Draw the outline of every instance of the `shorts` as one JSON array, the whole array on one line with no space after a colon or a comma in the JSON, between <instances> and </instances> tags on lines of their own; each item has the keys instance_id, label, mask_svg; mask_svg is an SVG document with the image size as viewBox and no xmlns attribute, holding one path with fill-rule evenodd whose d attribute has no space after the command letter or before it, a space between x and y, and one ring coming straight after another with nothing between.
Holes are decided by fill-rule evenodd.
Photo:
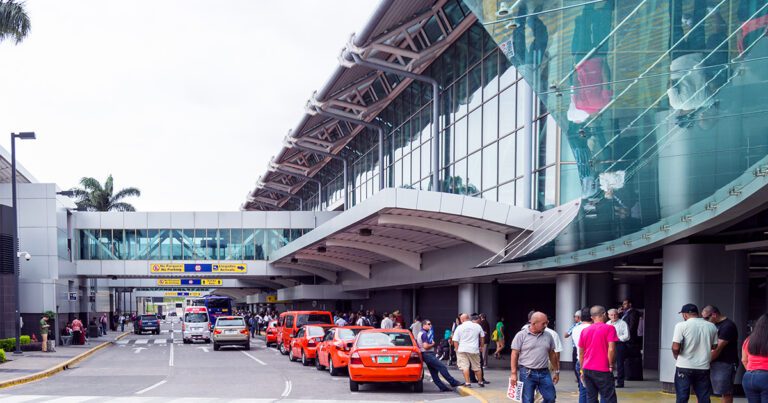
<instances>
[{"instance_id":1,"label":"shorts","mask_svg":"<svg viewBox=\"0 0 768 403\"><path fill-rule=\"evenodd\" d=\"M464 370L470 370L479 371L481 370L480 361L480 357L479 353L457 352L457 365L459 369Z\"/></svg>"},{"instance_id":2,"label":"shorts","mask_svg":"<svg viewBox=\"0 0 768 403\"><path fill-rule=\"evenodd\" d=\"M718 395L728 394L729 395L733 394L733 388L735 372L735 365L733 364L722 362L712 362L710 368L710 376L713 392Z\"/></svg>"}]
</instances>

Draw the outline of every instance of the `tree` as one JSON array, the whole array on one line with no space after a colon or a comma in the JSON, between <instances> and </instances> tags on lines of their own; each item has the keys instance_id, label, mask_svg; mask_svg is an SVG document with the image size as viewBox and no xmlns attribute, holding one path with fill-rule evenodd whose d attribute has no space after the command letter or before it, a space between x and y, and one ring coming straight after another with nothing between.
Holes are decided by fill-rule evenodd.
<instances>
[{"instance_id":1,"label":"tree","mask_svg":"<svg viewBox=\"0 0 768 403\"><path fill-rule=\"evenodd\" d=\"M113 193L113 176L110 174L105 182L103 188L99 181L90 177L83 177L80 181L81 188L76 188L70 189L77 200L77 205L79 209L83 209L87 211L136 211L133 205L120 201L125 198L133 196L137 197L141 195L140 190L133 187L125 188L114 194Z\"/></svg>"},{"instance_id":2,"label":"tree","mask_svg":"<svg viewBox=\"0 0 768 403\"><path fill-rule=\"evenodd\" d=\"M8 39L13 38L16 44L20 43L28 34L31 28L30 20L24 8L24 3L19 3L14 0L0 0L0 42Z\"/></svg>"}]
</instances>

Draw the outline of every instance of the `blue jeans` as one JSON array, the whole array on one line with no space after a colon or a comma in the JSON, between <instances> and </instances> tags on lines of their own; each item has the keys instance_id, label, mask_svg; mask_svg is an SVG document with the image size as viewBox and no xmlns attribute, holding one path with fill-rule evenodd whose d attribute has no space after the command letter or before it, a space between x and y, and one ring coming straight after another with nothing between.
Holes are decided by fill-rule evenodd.
<instances>
[{"instance_id":1,"label":"blue jeans","mask_svg":"<svg viewBox=\"0 0 768 403\"><path fill-rule=\"evenodd\" d=\"M581 403L586 403L587 401L587 392L586 388L582 382L581 380L580 373L580 369L581 369L579 361L575 361L575 370L578 375L577 374L577 379L579 395L578 402Z\"/></svg>"},{"instance_id":2,"label":"blue jeans","mask_svg":"<svg viewBox=\"0 0 768 403\"><path fill-rule=\"evenodd\" d=\"M590 370L584 370L584 381L587 392L587 403L598 403L598 396L601 402L608 403L616 403L617 399L614 382L614 378L612 372L606 372Z\"/></svg>"},{"instance_id":3,"label":"blue jeans","mask_svg":"<svg viewBox=\"0 0 768 403\"><path fill-rule=\"evenodd\" d=\"M768 371L748 371L743 375L742 385L749 403L768 403Z\"/></svg>"},{"instance_id":4,"label":"blue jeans","mask_svg":"<svg viewBox=\"0 0 768 403\"><path fill-rule=\"evenodd\" d=\"M704 370L681 368L676 368L675 379L676 403L683 403L689 401L691 386L693 389L699 403L710 403L710 398L712 391L709 370Z\"/></svg>"},{"instance_id":5,"label":"blue jeans","mask_svg":"<svg viewBox=\"0 0 768 403\"><path fill-rule=\"evenodd\" d=\"M464 384L452 376L443 362L439 360L434 352L423 352L422 355L425 365L426 364L432 378L434 384L442 391L450 389L440 380L439 375L442 375L448 382L453 387Z\"/></svg>"},{"instance_id":6,"label":"blue jeans","mask_svg":"<svg viewBox=\"0 0 768 403\"><path fill-rule=\"evenodd\" d=\"M556 399L556 390L548 368L535 370L523 367L519 367L519 381L523 382L523 386L522 403L533 403L535 390L538 389L542 396L544 403L554 403Z\"/></svg>"}]
</instances>

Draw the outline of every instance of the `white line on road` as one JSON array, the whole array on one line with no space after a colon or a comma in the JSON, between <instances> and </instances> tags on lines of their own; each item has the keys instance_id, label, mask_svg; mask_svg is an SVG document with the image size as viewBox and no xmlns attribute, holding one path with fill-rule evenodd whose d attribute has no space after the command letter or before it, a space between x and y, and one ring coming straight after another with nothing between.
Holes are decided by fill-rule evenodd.
<instances>
[{"instance_id":1,"label":"white line on road","mask_svg":"<svg viewBox=\"0 0 768 403\"><path fill-rule=\"evenodd\" d=\"M170 346L169 365L171 367L175 366L174 365L174 344L171 344Z\"/></svg>"},{"instance_id":2,"label":"white line on road","mask_svg":"<svg viewBox=\"0 0 768 403\"><path fill-rule=\"evenodd\" d=\"M266 366L267 364L259 359L246 352L241 350L241 353L245 354L245 355L262 365L264 365Z\"/></svg>"},{"instance_id":3,"label":"white line on road","mask_svg":"<svg viewBox=\"0 0 768 403\"><path fill-rule=\"evenodd\" d=\"M147 344L149 343L149 339L137 339L134 344Z\"/></svg>"},{"instance_id":4,"label":"white line on road","mask_svg":"<svg viewBox=\"0 0 768 403\"><path fill-rule=\"evenodd\" d=\"M128 344L129 342L129 340L118 340L117 339L116 344L121 345Z\"/></svg>"},{"instance_id":5,"label":"white line on road","mask_svg":"<svg viewBox=\"0 0 768 403\"><path fill-rule=\"evenodd\" d=\"M154 344L163 344L167 343L167 339L154 339Z\"/></svg>"},{"instance_id":6,"label":"white line on road","mask_svg":"<svg viewBox=\"0 0 768 403\"><path fill-rule=\"evenodd\" d=\"M286 381L286 386L282 394L281 393L281 397L286 397L290 394L292 387L292 382L289 380Z\"/></svg>"},{"instance_id":7,"label":"white line on road","mask_svg":"<svg viewBox=\"0 0 768 403\"><path fill-rule=\"evenodd\" d=\"M204 351L202 352L208 353L209 351L208 347L204 347L200 346L202 347L198 347L196 348L201 349Z\"/></svg>"},{"instance_id":8,"label":"white line on road","mask_svg":"<svg viewBox=\"0 0 768 403\"><path fill-rule=\"evenodd\" d=\"M139 352L143 350L147 348L142 347L136 347L138 348L134 348L134 350L135 354L141 353Z\"/></svg>"},{"instance_id":9,"label":"white line on road","mask_svg":"<svg viewBox=\"0 0 768 403\"><path fill-rule=\"evenodd\" d=\"M138 395L146 392L162 385L166 383L167 381L168 380L163 380L151 386L134 393Z\"/></svg>"}]
</instances>

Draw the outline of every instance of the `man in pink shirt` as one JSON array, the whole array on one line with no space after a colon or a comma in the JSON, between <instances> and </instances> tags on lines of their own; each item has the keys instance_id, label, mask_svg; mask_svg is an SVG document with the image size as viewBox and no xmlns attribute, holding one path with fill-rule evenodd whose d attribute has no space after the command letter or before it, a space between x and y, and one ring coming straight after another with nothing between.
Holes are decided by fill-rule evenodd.
<instances>
[{"instance_id":1,"label":"man in pink shirt","mask_svg":"<svg viewBox=\"0 0 768 403\"><path fill-rule=\"evenodd\" d=\"M587 403L598 403L598 394L602 403L617 403L613 373L616 344L619 340L615 328L607 323L606 309L602 306L597 305L590 308L590 315L594 324L584 329L581 334L578 342L579 352L579 361L581 365L581 378L587 390Z\"/></svg>"}]
</instances>

